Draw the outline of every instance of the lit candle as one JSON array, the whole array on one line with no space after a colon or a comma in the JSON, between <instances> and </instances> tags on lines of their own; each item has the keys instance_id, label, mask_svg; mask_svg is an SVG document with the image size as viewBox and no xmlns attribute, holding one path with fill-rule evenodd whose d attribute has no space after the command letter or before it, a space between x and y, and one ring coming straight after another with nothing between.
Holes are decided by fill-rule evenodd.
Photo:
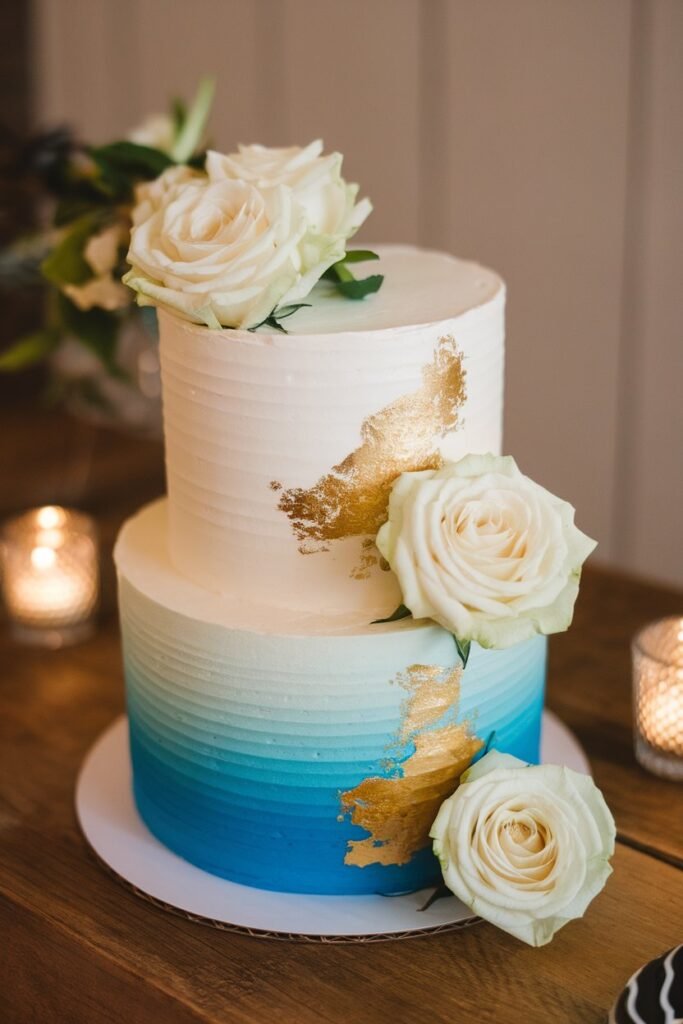
<instances>
[{"instance_id":1,"label":"lit candle","mask_svg":"<svg viewBox=\"0 0 683 1024\"><path fill-rule=\"evenodd\" d=\"M633 647L635 734L635 756L643 766L657 774L672 778L683 778L683 618L673 617L648 625L635 637Z\"/></svg>"},{"instance_id":2,"label":"lit candle","mask_svg":"<svg viewBox=\"0 0 683 1024\"><path fill-rule=\"evenodd\" d=\"M3 590L6 607L16 635L21 640L55 647L81 639L90 632L97 603L99 586L98 552L94 524L90 518L82 514L56 506L47 506L26 513L7 523L3 532Z\"/></svg>"}]
</instances>

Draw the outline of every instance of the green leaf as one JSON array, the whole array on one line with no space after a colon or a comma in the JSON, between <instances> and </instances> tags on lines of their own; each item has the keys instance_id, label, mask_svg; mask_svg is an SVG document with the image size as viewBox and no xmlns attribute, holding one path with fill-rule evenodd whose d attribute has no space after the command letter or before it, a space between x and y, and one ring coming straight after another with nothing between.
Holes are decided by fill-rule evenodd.
<instances>
[{"instance_id":1,"label":"green leaf","mask_svg":"<svg viewBox=\"0 0 683 1024\"><path fill-rule=\"evenodd\" d=\"M323 274L321 279L330 280L336 284L342 281L349 282L355 280L353 274L344 264L345 260L340 260L327 269Z\"/></svg>"},{"instance_id":2,"label":"green leaf","mask_svg":"<svg viewBox=\"0 0 683 1024\"><path fill-rule=\"evenodd\" d=\"M462 663L462 668L465 669L469 658L471 644L471 640L461 641L455 636L453 637L457 651Z\"/></svg>"},{"instance_id":3,"label":"green leaf","mask_svg":"<svg viewBox=\"0 0 683 1024\"><path fill-rule=\"evenodd\" d=\"M365 280L373 283L369 287L363 281L357 282L352 273L345 264L362 262L379 259L379 255L370 250L351 250L341 259L327 269L320 279L332 281L338 286L340 282L353 285L350 289L345 290L341 288L337 289L350 298L362 298L366 295L378 290L383 280L383 276L376 275Z\"/></svg>"},{"instance_id":4,"label":"green leaf","mask_svg":"<svg viewBox=\"0 0 683 1024\"><path fill-rule=\"evenodd\" d=\"M412 613L405 605L401 604L389 617L372 621L371 624L379 624L388 623L401 620L401 619L412 616Z\"/></svg>"},{"instance_id":5,"label":"green leaf","mask_svg":"<svg viewBox=\"0 0 683 1024\"><path fill-rule=\"evenodd\" d=\"M496 734L496 730L493 730L488 736L483 750L480 755L478 759L480 759L490 752L491 748L492 749Z\"/></svg>"},{"instance_id":6,"label":"green leaf","mask_svg":"<svg viewBox=\"0 0 683 1024\"><path fill-rule=\"evenodd\" d=\"M427 910L438 900L442 898L447 898L453 896L452 892L448 889L445 883L440 883L432 892L424 904L417 908L419 913Z\"/></svg>"},{"instance_id":7,"label":"green leaf","mask_svg":"<svg viewBox=\"0 0 683 1024\"><path fill-rule=\"evenodd\" d=\"M332 269L337 279L337 283L342 282L346 283L355 281L354 274L347 268L344 261L340 261L334 265Z\"/></svg>"},{"instance_id":8,"label":"green leaf","mask_svg":"<svg viewBox=\"0 0 683 1024\"><path fill-rule=\"evenodd\" d=\"M89 148L88 152L96 165L99 173L92 181L110 201L122 201L131 199L136 182L155 178L174 162L161 150L124 140L100 147Z\"/></svg>"},{"instance_id":9,"label":"green leaf","mask_svg":"<svg viewBox=\"0 0 683 1024\"><path fill-rule=\"evenodd\" d=\"M43 261L41 265L41 270L45 278L60 287L66 284L82 285L94 276L92 269L84 258L83 252L88 239L102 223L102 215L98 213L89 213L78 218L61 241Z\"/></svg>"},{"instance_id":10,"label":"green leaf","mask_svg":"<svg viewBox=\"0 0 683 1024\"><path fill-rule=\"evenodd\" d=\"M61 323L65 332L74 334L86 347L98 357L113 376L122 377L126 376L115 360L118 333L120 323L116 314L97 307L87 310L79 310L64 294L58 296L58 312Z\"/></svg>"},{"instance_id":11,"label":"green leaf","mask_svg":"<svg viewBox=\"0 0 683 1024\"><path fill-rule=\"evenodd\" d=\"M371 294L376 293L380 288L384 279L384 275L373 275L361 280L339 280L336 286L338 290L347 298L355 300L360 300Z\"/></svg>"},{"instance_id":12,"label":"green leaf","mask_svg":"<svg viewBox=\"0 0 683 1024\"><path fill-rule=\"evenodd\" d=\"M344 257L326 270L322 276L322 279L331 280L336 282L340 280L350 281L354 279L353 274L344 266L347 264L379 259L379 255L369 250L353 250L346 253Z\"/></svg>"},{"instance_id":13,"label":"green leaf","mask_svg":"<svg viewBox=\"0 0 683 1024\"><path fill-rule=\"evenodd\" d=\"M171 112L174 128L174 137L178 137L187 118L187 106L183 99L177 97L172 100L171 108Z\"/></svg>"},{"instance_id":14,"label":"green leaf","mask_svg":"<svg viewBox=\"0 0 683 1024\"><path fill-rule=\"evenodd\" d=\"M113 169L127 178L137 179L142 178L155 178L173 163L169 155L158 149L124 140L103 146L89 149L90 155L100 168Z\"/></svg>"},{"instance_id":15,"label":"green leaf","mask_svg":"<svg viewBox=\"0 0 683 1024\"><path fill-rule=\"evenodd\" d=\"M291 316L302 308L310 308L311 303L300 303L284 306L276 309L263 320L259 323L247 329L252 332L263 326L267 326L282 333L288 333L286 329L282 325L280 321Z\"/></svg>"},{"instance_id":16,"label":"green leaf","mask_svg":"<svg viewBox=\"0 0 683 1024\"><path fill-rule=\"evenodd\" d=\"M68 167L68 174L60 188L59 197L71 201L77 200L91 203L92 208L101 208L103 204L109 204L112 200L104 191L98 177L96 166L78 166L71 163Z\"/></svg>"},{"instance_id":17,"label":"green leaf","mask_svg":"<svg viewBox=\"0 0 683 1024\"><path fill-rule=\"evenodd\" d=\"M182 128L174 144L171 154L172 160L177 163L185 163L193 154L201 142L205 131L213 100L215 89L215 81L210 78L205 78L200 83L197 93L184 121Z\"/></svg>"},{"instance_id":18,"label":"green leaf","mask_svg":"<svg viewBox=\"0 0 683 1024\"><path fill-rule=\"evenodd\" d=\"M101 158L125 172L136 174L143 174L149 177L156 177L173 164L171 158L164 152L156 148L124 140L89 150L94 158Z\"/></svg>"},{"instance_id":19,"label":"green leaf","mask_svg":"<svg viewBox=\"0 0 683 1024\"><path fill-rule=\"evenodd\" d=\"M15 341L11 347L0 354L0 372L14 372L24 370L41 362L57 345L59 341L59 331L45 329L34 332Z\"/></svg>"},{"instance_id":20,"label":"green leaf","mask_svg":"<svg viewBox=\"0 0 683 1024\"><path fill-rule=\"evenodd\" d=\"M342 263L353 263L373 260L377 260L380 258L378 254L369 250L352 250L347 252L342 261Z\"/></svg>"},{"instance_id":21,"label":"green leaf","mask_svg":"<svg viewBox=\"0 0 683 1024\"><path fill-rule=\"evenodd\" d=\"M93 201L88 199L75 197L64 197L57 204L53 220L56 227L62 227L67 225L85 215L91 215L98 212L99 208Z\"/></svg>"},{"instance_id":22,"label":"green leaf","mask_svg":"<svg viewBox=\"0 0 683 1024\"><path fill-rule=\"evenodd\" d=\"M281 333L287 334L288 333L285 327L277 320L272 316L270 316L263 321L259 326L266 326ZM249 328L250 332L257 328Z\"/></svg>"},{"instance_id":23,"label":"green leaf","mask_svg":"<svg viewBox=\"0 0 683 1024\"><path fill-rule=\"evenodd\" d=\"M310 308L312 304L310 303L299 303L295 304L290 304L276 309L272 315L275 319L280 320L288 318L297 312L302 308Z\"/></svg>"},{"instance_id":24,"label":"green leaf","mask_svg":"<svg viewBox=\"0 0 683 1024\"><path fill-rule=\"evenodd\" d=\"M113 203L128 201L132 198L134 181L129 174L103 156L97 156L93 155L93 159L97 166L98 173L93 179L93 184L106 202Z\"/></svg>"},{"instance_id":25,"label":"green leaf","mask_svg":"<svg viewBox=\"0 0 683 1024\"><path fill-rule=\"evenodd\" d=\"M140 307L133 307L134 314L142 323L146 331L155 338L159 336L157 313L156 308L152 306Z\"/></svg>"},{"instance_id":26,"label":"green leaf","mask_svg":"<svg viewBox=\"0 0 683 1024\"><path fill-rule=\"evenodd\" d=\"M201 171L205 169L206 158L207 154L206 150L204 150L194 155L187 160L187 166L193 169Z\"/></svg>"}]
</instances>

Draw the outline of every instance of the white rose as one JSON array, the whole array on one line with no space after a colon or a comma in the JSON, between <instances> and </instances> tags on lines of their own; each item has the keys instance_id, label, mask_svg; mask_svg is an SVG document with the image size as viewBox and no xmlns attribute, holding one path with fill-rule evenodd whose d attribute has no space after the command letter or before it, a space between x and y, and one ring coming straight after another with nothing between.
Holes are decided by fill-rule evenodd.
<instances>
[{"instance_id":1,"label":"white rose","mask_svg":"<svg viewBox=\"0 0 683 1024\"><path fill-rule=\"evenodd\" d=\"M310 269L307 260L318 256L318 250L311 257L303 243L307 228L305 215L290 189L283 186L260 190L244 182L224 179L217 182L201 177L169 185L156 202L145 197L144 217L136 212L128 259L132 267L123 281L138 292L140 305L164 305L187 319L214 327L252 327L263 321L278 304L285 304L299 295L297 289Z\"/></svg>"},{"instance_id":2,"label":"white rose","mask_svg":"<svg viewBox=\"0 0 683 1024\"><path fill-rule=\"evenodd\" d=\"M341 259L345 251L345 241L360 227L372 210L371 202L366 198L356 204L358 185L346 183L341 174L343 158L339 152L323 155L323 142L317 140L305 147L271 148L258 145L240 146L238 152L226 156L209 150L206 161L206 170L212 180L230 179L243 180L260 188L285 185L294 191L297 201L305 208L310 234L326 236L337 240L337 258Z\"/></svg>"},{"instance_id":3,"label":"white rose","mask_svg":"<svg viewBox=\"0 0 683 1024\"><path fill-rule=\"evenodd\" d=\"M176 133L174 120L170 115L162 114L156 114L148 117L128 135L128 140L136 144L158 149L163 152L170 154L175 142Z\"/></svg>"},{"instance_id":4,"label":"white rose","mask_svg":"<svg viewBox=\"0 0 683 1024\"><path fill-rule=\"evenodd\" d=\"M521 474L511 456L471 455L440 469L401 474L391 492L387 522L380 528L376 544L399 579L404 603L416 618L432 618L462 641L476 640L483 647L503 648L527 639L537 633L549 634L567 629L571 621L580 579L581 565L596 545L574 525L574 508Z\"/></svg>"},{"instance_id":5,"label":"white rose","mask_svg":"<svg viewBox=\"0 0 683 1024\"><path fill-rule=\"evenodd\" d=\"M132 212L133 224L138 224L148 219L163 203L171 189L192 180L206 181L205 175L185 165L177 165L168 168L156 179L138 184L135 189L135 205Z\"/></svg>"},{"instance_id":6,"label":"white rose","mask_svg":"<svg viewBox=\"0 0 683 1024\"><path fill-rule=\"evenodd\" d=\"M614 854L615 823L603 797L590 777L559 766L529 766L516 758L492 751L466 772L457 791L443 803L430 833L447 887L476 914L527 943L538 947L550 941L556 931L570 920L581 917L594 897L601 891L611 871L608 859Z\"/></svg>"}]
</instances>

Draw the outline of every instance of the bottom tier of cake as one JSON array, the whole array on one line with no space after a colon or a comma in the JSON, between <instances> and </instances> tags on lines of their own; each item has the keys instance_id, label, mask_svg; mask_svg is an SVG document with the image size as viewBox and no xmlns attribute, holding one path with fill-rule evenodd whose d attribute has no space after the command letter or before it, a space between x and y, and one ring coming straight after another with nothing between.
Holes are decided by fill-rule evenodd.
<instances>
[{"instance_id":1,"label":"bottom tier of cake","mask_svg":"<svg viewBox=\"0 0 683 1024\"><path fill-rule=\"evenodd\" d=\"M470 761L489 744L532 762L538 759L545 675L546 640L540 637L503 651L472 650L467 669L462 673L451 636L434 624L409 620L377 626L252 609L205 592L176 574L165 551L166 506L158 501L125 525L116 547L135 799L141 816L157 838L192 864L237 882L266 889L326 894L399 893L435 884L440 873L427 836L436 811Z\"/></svg>"}]
</instances>

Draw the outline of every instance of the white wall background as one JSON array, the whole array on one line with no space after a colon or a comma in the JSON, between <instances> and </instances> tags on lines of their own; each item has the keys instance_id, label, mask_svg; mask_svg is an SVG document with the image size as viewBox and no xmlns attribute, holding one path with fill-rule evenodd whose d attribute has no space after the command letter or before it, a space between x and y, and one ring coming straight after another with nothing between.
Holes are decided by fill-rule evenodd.
<instances>
[{"instance_id":1,"label":"white wall background","mask_svg":"<svg viewBox=\"0 0 683 1024\"><path fill-rule=\"evenodd\" d=\"M106 140L124 133L147 114L164 108L170 95L191 96L201 73L218 79L212 134L219 148L250 140L273 145L306 142L318 136L345 154L347 178L359 181L376 206L366 236L373 240L418 242L477 259L498 269L509 284L506 443L525 471L577 505L579 524L599 539L601 560L646 576L683 584L683 0L34 0L36 122L70 122L88 139Z\"/></svg>"}]
</instances>

